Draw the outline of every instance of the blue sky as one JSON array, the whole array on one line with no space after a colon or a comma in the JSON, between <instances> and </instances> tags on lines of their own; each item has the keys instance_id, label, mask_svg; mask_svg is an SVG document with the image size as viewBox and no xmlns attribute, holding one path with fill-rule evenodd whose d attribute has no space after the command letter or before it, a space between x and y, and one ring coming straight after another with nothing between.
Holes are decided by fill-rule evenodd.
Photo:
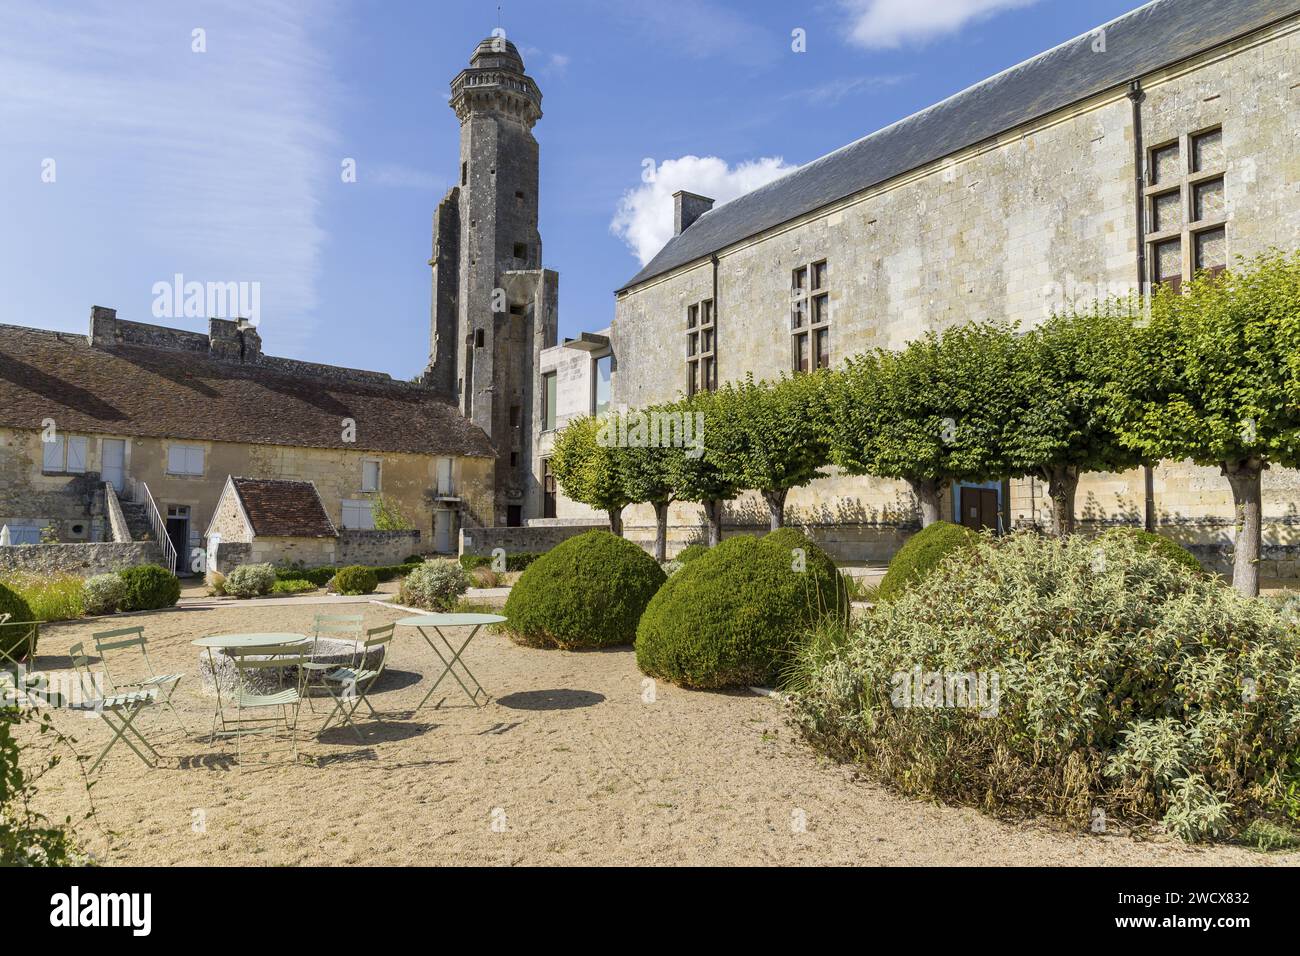
<instances>
[{"instance_id":1,"label":"blue sky","mask_svg":"<svg viewBox=\"0 0 1300 956\"><path fill-rule=\"evenodd\" d=\"M115 307L122 318L206 330L203 318L154 318L155 284L180 273L190 282L259 282L261 330L267 352L412 376L428 361L430 215L456 174L458 125L447 103L448 84L479 41L497 26L496 0L263 2L28 2L0 8L0 322L84 332L91 304ZM661 244L674 188L686 188L725 200L1138 6L1134 0L824 0L795 4L773 0L503 0L501 23L543 91L545 116L534 131L541 145L541 227L546 267L560 271L561 335L607 326L613 315L613 294ZM356 160L356 182L342 181L347 159ZM642 182L645 160L654 161L656 182ZM804 30L806 52L794 52L794 30Z\"/></svg>"}]
</instances>

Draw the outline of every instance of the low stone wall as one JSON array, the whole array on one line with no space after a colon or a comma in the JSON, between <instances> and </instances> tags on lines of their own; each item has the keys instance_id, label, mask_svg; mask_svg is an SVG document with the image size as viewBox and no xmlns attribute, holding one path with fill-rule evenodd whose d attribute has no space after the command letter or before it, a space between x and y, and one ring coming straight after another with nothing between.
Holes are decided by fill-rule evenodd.
<instances>
[{"instance_id":1,"label":"low stone wall","mask_svg":"<svg viewBox=\"0 0 1300 956\"><path fill-rule=\"evenodd\" d=\"M0 572L23 572L42 575L69 574L87 577L97 574L110 573L141 564L160 563L162 554L154 542L107 542L103 543L70 543L0 547Z\"/></svg>"},{"instance_id":2,"label":"low stone wall","mask_svg":"<svg viewBox=\"0 0 1300 956\"><path fill-rule=\"evenodd\" d=\"M248 542L221 541L217 546L214 561L214 565L210 570L225 574L239 565L251 563L252 547Z\"/></svg>"},{"instance_id":3,"label":"low stone wall","mask_svg":"<svg viewBox=\"0 0 1300 956\"><path fill-rule=\"evenodd\" d=\"M570 538L594 529L608 529L608 521L593 520L585 523L554 523L530 522L528 526L512 527L492 527L462 528L460 536L460 554L490 556L495 549L502 548L507 554L518 553L539 553L547 551Z\"/></svg>"},{"instance_id":4,"label":"low stone wall","mask_svg":"<svg viewBox=\"0 0 1300 956\"><path fill-rule=\"evenodd\" d=\"M106 483L104 487L105 503L112 540L117 543L127 543L132 541L132 536L127 522L114 487Z\"/></svg>"},{"instance_id":5,"label":"low stone wall","mask_svg":"<svg viewBox=\"0 0 1300 956\"><path fill-rule=\"evenodd\" d=\"M402 563L407 557L421 552L421 534L420 530L398 531L356 530L340 530L336 547L336 563L342 565L392 566Z\"/></svg>"}]
</instances>

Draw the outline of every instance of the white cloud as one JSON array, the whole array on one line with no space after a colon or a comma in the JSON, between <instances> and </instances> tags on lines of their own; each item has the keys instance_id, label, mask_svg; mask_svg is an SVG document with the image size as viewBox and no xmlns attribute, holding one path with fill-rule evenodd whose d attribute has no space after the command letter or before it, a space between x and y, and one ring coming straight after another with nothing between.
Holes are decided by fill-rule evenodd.
<instances>
[{"instance_id":1,"label":"white cloud","mask_svg":"<svg viewBox=\"0 0 1300 956\"><path fill-rule=\"evenodd\" d=\"M611 232L623 240L644 266L673 236L674 218L673 192L684 190L713 198L718 206L766 184L799 168L785 163L781 157L767 157L730 166L721 158L689 155L660 163L653 171L653 181L643 182L623 195L610 226Z\"/></svg>"},{"instance_id":2,"label":"white cloud","mask_svg":"<svg viewBox=\"0 0 1300 956\"><path fill-rule=\"evenodd\" d=\"M329 122L331 97L338 95L318 46L317 22L328 22L332 14L283 0L251 6L229 0L207 4L200 12L160 0L140 4L128 15L112 0L89 0L74 7L9 4L0 6L0 113L10 156L49 156L58 160L58 181L42 196L75 198L23 227L60 250L63 265L103 263L95 244L112 250L112 275L93 277L100 286L114 288L128 272L140 298L114 302L123 318L149 320L152 282L179 272L196 281L255 281L261 284L264 324L278 350L302 345L312 331L320 257L326 236L317 219L324 190L340 183L340 161L346 154ZM203 29L206 52L195 52L194 29ZM17 201L31 206L34 198L20 194Z\"/></svg>"},{"instance_id":3,"label":"white cloud","mask_svg":"<svg viewBox=\"0 0 1300 956\"><path fill-rule=\"evenodd\" d=\"M968 23L989 18L1004 11L1033 5L1039 0L840 0L851 17L850 40L856 44L869 48L897 48L905 43L924 42L944 34L955 32Z\"/></svg>"},{"instance_id":4,"label":"white cloud","mask_svg":"<svg viewBox=\"0 0 1300 956\"><path fill-rule=\"evenodd\" d=\"M846 98L865 92L874 91L899 85L911 79L911 74L905 75L872 75L851 77L834 80L812 87L795 90L783 96L783 100L798 100L816 107L834 107Z\"/></svg>"}]
</instances>

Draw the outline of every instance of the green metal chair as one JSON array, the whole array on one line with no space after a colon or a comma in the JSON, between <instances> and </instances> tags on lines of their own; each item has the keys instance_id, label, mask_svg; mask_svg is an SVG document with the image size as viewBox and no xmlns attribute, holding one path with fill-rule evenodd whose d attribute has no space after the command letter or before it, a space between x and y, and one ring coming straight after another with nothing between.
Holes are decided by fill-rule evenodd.
<instances>
[{"instance_id":1,"label":"green metal chair","mask_svg":"<svg viewBox=\"0 0 1300 956\"><path fill-rule=\"evenodd\" d=\"M186 675L182 673L157 674L148 656L147 645L142 626L137 626L95 633L92 637L111 691L118 692L154 688L158 690L159 703L169 709L184 734L189 737L189 733L171 700L180 681ZM132 648L137 649L144 662L144 668L149 677L140 680L124 681L114 679L109 669L109 651L125 651Z\"/></svg>"},{"instance_id":2,"label":"green metal chair","mask_svg":"<svg viewBox=\"0 0 1300 956\"><path fill-rule=\"evenodd\" d=\"M376 721L383 722L367 698L369 691L385 670L389 654L389 645L393 639L396 624L390 624L367 630L359 651L361 666L339 667L323 675L325 684L334 702L334 708L320 729L320 733L324 732L337 716L342 724L350 725L360 741L365 742L352 716L363 702ZM365 668L364 663L376 648L382 651L377 668Z\"/></svg>"},{"instance_id":3,"label":"green metal chair","mask_svg":"<svg viewBox=\"0 0 1300 956\"><path fill-rule=\"evenodd\" d=\"M311 659L307 665L308 677L305 687L305 694L309 708L314 712L311 696L314 689L329 689L321 682L324 675L340 666L338 662L317 660L319 640L347 641L354 644L352 667L359 665L355 648L361 642L364 632L364 614L343 615L317 614L313 626L313 642L311 646Z\"/></svg>"},{"instance_id":4,"label":"green metal chair","mask_svg":"<svg viewBox=\"0 0 1300 956\"><path fill-rule=\"evenodd\" d=\"M16 674L29 663L34 661L39 635L40 621L11 621L8 613L0 614L0 670L10 671ZM15 650L7 652L3 648L14 646Z\"/></svg>"},{"instance_id":5,"label":"green metal chair","mask_svg":"<svg viewBox=\"0 0 1300 956\"><path fill-rule=\"evenodd\" d=\"M90 670L90 663L82 643L73 644L69 651L77 682L69 699L65 700L55 693L49 696L49 702L76 711L97 714L113 731L113 735L87 772L93 774L119 739L126 743L147 766L154 768L161 757L135 726L133 721L143 711L157 702L158 694L157 687L104 695L98 682Z\"/></svg>"},{"instance_id":6,"label":"green metal chair","mask_svg":"<svg viewBox=\"0 0 1300 956\"><path fill-rule=\"evenodd\" d=\"M285 732L290 747L261 751L266 754L292 751L295 762L298 756L297 739L297 724L310 662L309 645L305 644L282 644L229 648L225 652L234 663L239 683L231 697L237 714L233 721L223 721L224 732L236 737L237 758L242 762L242 740L245 736L270 733L275 740L279 741L281 729ZM277 671L281 689L267 692L262 685L269 671ZM268 710L277 711L268 716L244 716L247 710L255 714ZM285 675L291 672L293 676L290 686L286 686Z\"/></svg>"}]
</instances>

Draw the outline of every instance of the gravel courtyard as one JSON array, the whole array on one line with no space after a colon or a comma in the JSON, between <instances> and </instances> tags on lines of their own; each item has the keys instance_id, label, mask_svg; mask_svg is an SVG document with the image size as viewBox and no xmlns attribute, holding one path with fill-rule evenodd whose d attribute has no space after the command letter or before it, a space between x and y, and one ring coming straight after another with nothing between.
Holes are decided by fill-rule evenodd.
<instances>
[{"instance_id":1,"label":"gravel courtyard","mask_svg":"<svg viewBox=\"0 0 1300 956\"><path fill-rule=\"evenodd\" d=\"M45 627L38 664L43 670L67 666L66 648L97 630L143 623L157 668L188 672L174 698L193 737L186 739L160 707L139 718L166 760L151 771L120 743L99 771L93 792L99 820L76 825L85 843L103 864L329 865L334 864L1011 864L1296 864L1300 854L1267 855L1233 847L1190 848L1161 839L1065 834L1041 826L1000 823L972 810L940 807L903 799L818 759L786 725L777 701L756 695L689 692L661 683L648 689L630 650L578 653L524 649L500 635L480 632L465 658L494 700L476 710L449 677L421 712L411 714L441 666L415 630L399 627L388 674L371 698L387 723L359 720L367 742L336 726L317 739L326 705L302 713L303 759L295 766L286 753L238 767L232 742L207 740L215 701L198 690L194 639L207 634L254 631L307 632L318 609L343 614L344 607L247 605L177 611ZM78 771L67 760L42 781L38 809L55 818L84 815L89 802ZM93 757L109 737L104 723L65 711L54 714L58 727L79 737L78 750ZM394 621L407 613L364 603L367 627Z\"/></svg>"}]
</instances>

